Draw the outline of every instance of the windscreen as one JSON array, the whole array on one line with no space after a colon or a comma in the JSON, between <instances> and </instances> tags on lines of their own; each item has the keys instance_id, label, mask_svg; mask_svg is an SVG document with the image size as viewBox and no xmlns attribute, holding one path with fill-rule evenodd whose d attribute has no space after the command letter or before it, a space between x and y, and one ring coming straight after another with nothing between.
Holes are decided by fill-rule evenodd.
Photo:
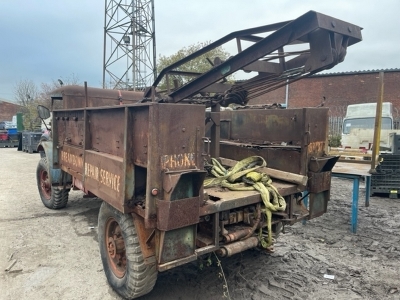
<instances>
[{"instance_id":1,"label":"windscreen","mask_svg":"<svg viewBox=\"0 0 400 300\"><path fill-rule=\"evenodd\" d=\"M345 134L349 134L351 129L357 128L366 129L373 129L375 125L375 118L358 118L356 119L350 119L344 120L343 127L343 133ZM381 125L381 129L392 129L392 122L391 118L387 117L383 117L382 120Z\"/></svg>"}]
</instances>

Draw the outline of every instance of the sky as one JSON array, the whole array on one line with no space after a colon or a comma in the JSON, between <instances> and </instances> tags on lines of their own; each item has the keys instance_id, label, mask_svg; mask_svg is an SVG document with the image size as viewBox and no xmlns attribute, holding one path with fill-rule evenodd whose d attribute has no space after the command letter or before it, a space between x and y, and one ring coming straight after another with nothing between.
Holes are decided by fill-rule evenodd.
<instances>
[{"instance_id":1,"label":"sky","mask_svg":"<svg viewBox=\"0 0 400 300\"><path fill-rule=\"evenodd\" d=\"M312 10L337 18L362 27L363 41L348 48L347 55L344 62L329 70L329 72L341 72L380 69L400 68L400 0L337 0L333 1L323 0L217 0L188 1L182 0L155 0L155 24L157 55L171 55L186 46L205 41L214 41L234 31L294 19ZM0 0L0 99L13 101L15 86L22 80L31 80L40 87L40 83L50 83L55 80L76 77L82 82L87 81L89 86L101 87L103 66L104 18L105 0L71 0L65 1L43 0Z\"/></svg>"}]
</instances>

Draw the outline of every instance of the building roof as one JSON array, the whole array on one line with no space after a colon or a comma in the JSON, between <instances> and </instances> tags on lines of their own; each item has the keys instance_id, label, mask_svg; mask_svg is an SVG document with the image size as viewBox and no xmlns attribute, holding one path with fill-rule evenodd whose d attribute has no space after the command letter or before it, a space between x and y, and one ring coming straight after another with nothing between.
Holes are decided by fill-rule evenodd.
<instances>
[{"instance_id":1,"label":"building roof","mask_svg":"<svg viewBox=\"0 0 400 300\"><path fill-rule=\"evenodd\" d=\"M388 69L365 70L357 71L349 71L343 72L325 73L321 73L315 74L309 77L309 78L316 77L338 76L349 75L369 74L374 73L385 72L383 73L396 72L400 72L400 68L392 68Z\"/></svg>"},{"instance_id":2,"label":"building roof","mask_svg":"<svg viewBox=\"0 0 400 300\"><path fill-rule=\"evenodd\" d=\"M0 103L4 102L10 104L20 106L18 103L8 100L4 99L5 98L0 98Z\"/></svg>"}]
</instances>

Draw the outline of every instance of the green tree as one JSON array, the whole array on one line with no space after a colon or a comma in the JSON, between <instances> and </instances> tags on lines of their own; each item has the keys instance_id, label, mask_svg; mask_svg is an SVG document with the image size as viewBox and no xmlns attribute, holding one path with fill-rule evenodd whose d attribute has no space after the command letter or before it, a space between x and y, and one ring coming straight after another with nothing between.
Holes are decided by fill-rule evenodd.
<instances>
[{"instance_id":1,"label":"green tree","mask_svg":"<svg viewBox=\"0 0 400 300\"><path fill-rule=\"evenodd\" d=\"M212 64L217 57L223 61L229 58L230 54L221 47L218 47L174 69L178 71L193 72L202 73L206 72L212 68ZM182 59L199 50L203 48L211 43L211 41L206 41L208 42L199 43L188 46L183 48L174 54L168 56L160 55L157 64L157 69L159 73L165 68ZM169 77L169 85L171 89L173 86L173 80L178 80L179 85L182 85L193 79L194 77L185 76L179 75L173 75ZM166 90L167 86L166 78L162 78L164 79L159 83L158 88L162 90Z\"/></svg>"}]
</instances>

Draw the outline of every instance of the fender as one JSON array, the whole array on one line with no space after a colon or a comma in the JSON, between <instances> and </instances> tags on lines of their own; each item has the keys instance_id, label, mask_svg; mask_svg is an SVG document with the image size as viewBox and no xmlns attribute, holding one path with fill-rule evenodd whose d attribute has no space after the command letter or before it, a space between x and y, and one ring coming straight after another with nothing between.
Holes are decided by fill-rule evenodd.
<instances>
[{"instance_id":1,"label":"fender","mask_svg":"<svg viewBox=\"0 0 400 300\"><path fill-rule=\"evenodd\" d=\"M63 185L64 183L68 183L72 182L72 178L71 175L63 171L59 168L54 168L53 165L53 142L48 140L42 140L39 144L37 150L40 154L41 158L46 157L48 163L50 180L52 185Z\"/></svg>"},{"instance_id":2,"label":"fender","mask_svg":"<svg viewBox=\"0 0 400 300\"><path fill-rule=\"evenodd\" d=\"M37 152L41 154L40 155L41 158L46 157L46 156L47 150L46 152L47 147L47 145L45 150L45 146L42 144L45 142L51 142L51 137L50 136L49 132L44 132L46 133L43 133L40 139L40 141L37 147ZM51 143L50 148L51 150L52 148L52 143Z\"/></svg>"}]
</instances>

